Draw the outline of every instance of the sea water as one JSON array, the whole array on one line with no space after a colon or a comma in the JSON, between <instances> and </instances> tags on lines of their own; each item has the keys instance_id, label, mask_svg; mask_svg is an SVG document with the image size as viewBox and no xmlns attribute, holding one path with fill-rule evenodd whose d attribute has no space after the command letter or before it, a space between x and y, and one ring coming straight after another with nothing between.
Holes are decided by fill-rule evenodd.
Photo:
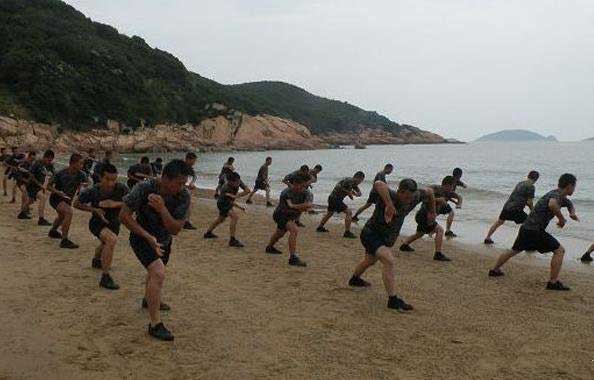
<instances>
[{"instance_id":1,"label":"sea water","mask_svg":"<svg viewBox=\"0 0 594 380\"><path fill-rule=\"evenodd\" d=\"M456 166L464 170L463 180L468 186L467 190L459 188L459 192L464 198L463 208L455 210L456 216L452 230L459 235L459 240L466 243L481 244L490 225L497 217L508 196L518 182L525 179L530 170L538 170L541 175L536 185L537 198L555 187L560 174L570 172L578 177L577 191L571 198L581 219L580 223L569 220L564 229L559 229L553 220L548 230L566 246L569 258L579 257L594 240L594 170L591 156L594 151L594 142L544 142L486 143L424 145L380 145L359 149L348 147L342 149L320 150L199 153L196 168L198 175L197 186L207 188L216 188L218 174L223 164L229 156L235 157L235 167L246 184L252 188L258 170L268 155L274 159L269 171L271 188L274 196L278 196L284 187L280 180L287 174L305 163L311 167L319 163L324 167L313 189L316 203L323 205L336 183L360 170L366 174L366 179L360 187L363 193L362 197L344 201L354 210L365 203L375 175L387 163L392 163L395 167L394 173L387 178L390 185L395 186L401 178L413 178L423 185L439 184L444 176L449 175ZM493 237L499 248L511 247L518 228L513 222L507 222ZM128 166L137 161L140 155L123 155L117 163L124 174ZM403 233L411 233L415 228L413 212L403 228ZM166 160L181 155L165 154L150 154L151 159L160 156ZM373 210L373 206L364 213L362 219L366 219ZM445 226L445 217L441 216L438 221Z\"/></svg>"}]
</instances>

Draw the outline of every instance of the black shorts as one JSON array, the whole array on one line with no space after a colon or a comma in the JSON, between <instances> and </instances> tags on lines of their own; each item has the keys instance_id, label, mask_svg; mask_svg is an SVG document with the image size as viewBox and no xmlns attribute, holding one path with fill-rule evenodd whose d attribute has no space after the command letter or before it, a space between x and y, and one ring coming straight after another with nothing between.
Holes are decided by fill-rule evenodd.
<instances>
[{"instance_id":1,"label":"black shorts","mask_svg":"<svg viewBox=\"0 0 594 380\"><path fill-rule=\"evenodd\" d=\"M232 204L230 205L227 204L222 202L217 202L217 207L219 211L219 215L222 217L228 217L231 210L232 210L233 206Z\"/></svg>"},{"instance_id":2,"label":"black shorts","mask_svg":"<svg viewBox=\"0 0 594 380\"><path fill-rule=\"evenodd\" d=\"M366 226L362 230L360 235L360 239L362 244L365 249L367 255L375 256L377 251L380 247L385 246L389 248L393 246L395 242L395 239L393 240L386 236L377 232Z\"/></svg>"},{"instance_id":3,"label":"black shorts","mask_svg":"<svg viewBox=\"0 0 594 380\"><path fill-rule=\"evenodd\" d=\"M49 204L52 205L50 206L56 210L58 209L59 204L63 202L69 205L71 204L71 200L68 200L61 197L54 193L52 193L49 200Z\"/></svg>"},{"instance_id":4,"label":"black shorts","mask_svg":"<svg viewBox=\"0 0 594 380\"><path fill-rule=\"evenodd\" d=\"M337 213L341 213L346 211L348 207L346 205L343 200L344 199L340 199L330 196L328 199L328 205L327 210L330 212Z\"/></svg>"},{"instance_id":5,"label":"black shorts","mask_svg":"<svg viewBox=\"0 0 594 380\"><path fill-rule=\"evenodd\" d=\"M261 190L265 190L268 188L268 184L265 182L267 181L257 180L256 179L254 187L254 191Z\"/></svg>"},{"instance_id":6,"label":"black shorts","mask_svg":"<svg viewBox=\"0 0 594 380\"><path fill-rule=\"evenodd\" d=\"M446 215L453 211L452 207L447 203L446 203L439 208L437 213L440 215Z\"/></svg>"},{"instance_id":7,"label":"black shorts","mask_svg":"<svg viewBox=\"0 0 594 380\"><path fill-rule=\"evenodd\" d=\"M541 253L553 252L560 247L560 243L554 237L544 230L527 230L522 226L519 231L516 239L512 248L515 251L537 251Z\"/></svg>"},{"instance_id":8,"label":"black shorts","mask_svg":"<svg viewBox=\"0 0 594 380\"><path fill-rule=\"evenodd\" d=\"M172 238L167 245L163 245L162 250L163 256L159 257L154 250L149 244L146 240L139 236L131 233L129 239L131 247L135 254L137 258L145 268L146 268L155 261L159 259L167 266L169 260L171 251L172 243Z\"/></svg>"},{"instance_id":9,"label":"black shorts","mask_svg":"<svg viewBox=\"0 0 594 380\"><path fill-rule=\"evenodd\" d=\"M277 229L281 231L286 231L288 222L297 220L298 216L297 218L289 216L280 212L276 212L274 213L273 214L273 219L277 225Z\"/></svg>"},{"instance_id":10,"label":"black shorts","mask_svg":"<svg viewBox=\"0 0 594 380\"><path fill-rule=\"evenodd\" d=\"M429 234L433 233L438 225L436 221L431 222L433 223L428 223L427 213L422 210L420 210L416 213L415 218L415 220L417 224L417 228L416 230L418 233Z\"/></svg>"},{"instance_id":11,"label":"black shorts","mask_svg":"<svg viewBox=\"0 0 594 380\"><path fill-rule=\"evenodd\" d=\"M368 204L376 204L379 199L379 194L375 191L371 191L366 202Z\"/></svg>"},{"instance_id":12,"label":"black shorts","mask_svg":"<svg viewBox=\"0 0 594 380\"><path fill-rule=\"evenodd\" d=\"M32 187L26 187L26 189L27 195L31 202L35 202L37 199L37 194L39 193L40 189L30 188Z\"/></svg>"},{"instance_id":13,"label":"black shorts","mask_svg":"<svg viewBox=\"0 0 594 380\"><path fill-rule=\"evenodd\" d=\"M507 210L503 209L500 214L499 219L499 220L508 221L512 221L516 223L517 224L522 224L527 219L528 215L522 210Z\"/></svg>"},{"instance_id":14,"label":"black shorts","mask_svg":"<svg viewBox=\"0 0 594 380\"><path fill-rule=\"evenodd\" d=\"M120 223L112 223L106 224L103 222L97 222L92 218L89 222L89 231L96 237L100 240L100 235L101 231L105 228L107 228L113 232L116 236L119 235L120 229Z\"/></svg>"}]
</instances>

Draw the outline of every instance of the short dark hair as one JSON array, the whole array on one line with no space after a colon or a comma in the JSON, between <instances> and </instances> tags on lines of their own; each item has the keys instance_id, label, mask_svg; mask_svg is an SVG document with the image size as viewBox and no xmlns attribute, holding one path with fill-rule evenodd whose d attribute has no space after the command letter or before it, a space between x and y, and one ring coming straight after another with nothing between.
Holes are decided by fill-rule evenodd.
<instances>
[{"instance_id":1,"label":"short dark hair","mask_svg":"<svg viewBox=\"0 0 594 380\"><path fill-rule=\"evenodd\" d=\"M227 162L234 162L235 160L235 158L233 157L229 157L227 160Z\"/></svg>"},{"instance_id":2,"label":"short dark hair","mask_svg":"<svg viewBox=\"0 0 594 380\"><path fill-rule=\"evenodd\" d=\"M227 177L226 175L227 181L232 182L239 181L241 178L240 174L236 172L232 172L227 175Z\"/></svg>"},{"instance_id":3,"label":"short dark hair","mask_svg":"<svg viewBox=\"0 0 594 380\"><path fill-rule=\"evenodd\" d=\"M394 167L394 165L390 163L389 163L385 165L385 169L389 169L387 168L393 169Z\"/></svg>"},{"instance_id":4,"label":"short dark hair","mask_svg":"<svg viewBox=\"0 0 594 380\"><path fill-rule=\"evenodd\" d=\"M314 169L316 169L321 172L323 170L322 165L318 164L314 166Z\"/></svg>"},{"instance_id":5,"label":"short dark hair","mask_svg":"<svg viewBox=\"0 0 594 380\"><path fill-rule=\"evenodd\" d=\"M461 177L463 173L463 170L462 169L458 167L453 170L452 175L455 177Z\"/></svg>"},{"instance_id":6,"label":"short dark hair","mask_svg":"<svg viewBox=\"0 0 594 380\"><path fill-rule=\"evenodd\" d=\"M291 181L291 183L296 184L300 184L305 183L311 180L311 176L309 174L300 172L294 175Z\"/></svg>"},{"instance_id":7,"label":"short dark hair","mask_svg":"<svg viewBox=\"0 0 594 380\"><path fill-rule=\"evenodd\" d=\"M309 172L309 170L310 170L308 165L302 165L299 170L302 172Z\"/></svg>"},{"instance_id":8,"label":"short dark hair","mask_svg":"<svg viewBox=\"0 0 594 380\"><path fill-rule=\"evenodd\" d=\"M577 179L574 175L569 173L564 173L559 179L558 183L558 187L562 189L568 187L566 186L575 185L577 181Z\"/></svg>"},{"instance_id":9,"label":"short dark hair","mask_svg":"<svg viewBox=\"0 0 594 380\"><path fill-rule=\"evenodd\" d=\"M405 179L401 180L398 187L398 191L404 191L415 192L418 190L418 186L416 182L412 179Z\"/></svg>"},{"instance_id":10,"label":"short dark hair","mask_svg":"<svg viewBox=\"0 0 594 380\"><path fill-rule=\"evenodd\" d=\"M354 177L359 178L365 178L365 176L364 172L360 171L357 171L354 175Z\"/></svg>"},{"instance_id":11,"label":"short dark hair","mask_svg":"<svg viewBox=\"0 0 594 380\"><path fill-rule=\"evenodd\" d=\"M49 149L45 151L43 155L44 158L54 158L55 156L55 154L53 150Z\"/></svg>"},{"instance_id":12,"label":"short dark hair","mask_svg":"<svg viewBox=\"0 0 594 380\"><path fill-rule=\"evenodd\" d=\"M74 153L70 156L69 163L70 164L72 164L77 162L81 160L82 159L82 155L78 153Z\"/></svg>"},{"instance_id":13,"label":"short dark hair","mask_svg":"<svg viewBox=\"0 0 594 380\"><path fill-rule=\"evenodd\" d=\"M117 174L118 172L117 167L114 165L110 163L106 163L106 164L101 165L99 174L101 178L102 177L103 177L105 173L113 174Z\"/></svg>"},{"instance_id":14,"label":"short dark hair","mask_svg":"<svg viewBox=\"0 0 594 380\"><path fill-rule=\"evenodd\" d=\"M539 175L540 176L538 171L533 170L529 172L528 177L530 179L535 181L539 179Z\"/></svg>"},{"instance_id":15,"label":"short dark hair","mask_svg":"<svg viewBox=\"0 0 594 380\"><path fill-rule=\"evenodd\" d=\"M272 157L268 156L267 158L266 156L266 161L268 161L272 160Z\"/></svg>"},{"instance_id":16,"label":"short dark hair","mask_svg":"<svg viewBox=\"0 0 594 380\"><path fill-rule=\"evenodd\" d=\"M157 157L155 161L158 163L160 163L164 160L160 157Z\"/></svg>"},{"instance_id":17,"label":"short dark hair","mask_svg":"<svg viewBox=\"0 0 594 380\"><path fill-rule=\"evenodd\" d=\"M143 156L142 158L141 156L140 163L144 164L148 164L150 162L149 157L145 156Z\"/></svg>"},{"instance_id":18,"label":"short dark hair","mask_svg":"<svg viewBox=\"0 0 594 380\"><path fill-rule=\"evenodd\" d=\"M450 186L452 186L456 184L456 179L452 176L447 176L443 178L442 182L442 186L452 185Z\"/></svg>"},{"instance_id":19,"label":"short dark hair","mask_svg":"<svg viewBox=\"0 0 594 380\"><path fill-rule=\"evenodd\" d=\"M197 159L197 155L193 152L187 152L185 156L186 161L187 160L190 160Z\"/></svg>"},{"instance_id":20,"label":"short dark hair","mask_svg":"<svg viewBox=\"0 0 594 380\"><path fill-rule=\"evenodd\" d=\"M164 166L162 176L171 179L175 179L181 177L186 177L193 176L194 172L191 167L182 160L178 159L172 160Z\"/></svg>"}]
</instances>

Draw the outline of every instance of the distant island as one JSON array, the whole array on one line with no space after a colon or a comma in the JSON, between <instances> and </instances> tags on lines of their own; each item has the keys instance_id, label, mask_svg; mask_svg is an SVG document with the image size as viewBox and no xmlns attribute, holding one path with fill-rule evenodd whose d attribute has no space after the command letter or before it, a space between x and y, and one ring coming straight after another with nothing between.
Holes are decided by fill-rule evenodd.
<instances>
[{"instance_id":1,"label":"distant island","mask_svg":"<svg viewBox=\"0 0 594 380\"><path fill-rule=\"evenodd\" d=\"M490 141L495 142L502 142L525 141L551 141L553 142L558 140L554 136L550 136L546 137L537 133L527 130L517 129L512 130L504 130L497 132L485 135L475 141L482 142Z\"/></svg>"},{"instance_id":2,"label":"distant island","mask_svg":"<svg viewBox=\"0 0 594 380\"><path fill-rule=\"evenodd\" d=\"M594 137L590 138L588 138L583 141L594 141Z\"/></svg>"}]
</instances>

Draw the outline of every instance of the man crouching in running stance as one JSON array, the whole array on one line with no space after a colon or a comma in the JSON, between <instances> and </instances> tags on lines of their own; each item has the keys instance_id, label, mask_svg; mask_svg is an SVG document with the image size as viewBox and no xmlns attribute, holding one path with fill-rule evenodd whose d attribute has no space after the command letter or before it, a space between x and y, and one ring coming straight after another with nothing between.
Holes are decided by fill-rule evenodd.
<instances>
[{"instance_id":1,"label":"man crouching in running stance","mask_svg":"<svg viewBox=\"0 0 594 380\"><path fill-rule=\"evenodd\" d=\"M387 184L380 181L375 182L374 187L379 196L373 215L367 222L361 232L360 238L365 250L365 259L357 265L349 282L349 286L356 287L367 287L371 285L361 278L362 274L379 260L383 266L383 282L389 297L387 306L391 309L407 311L414 308L396 295L394 275L394 260L391 248L397 239L406 216L415 208L417 204L423 202L429 210L429 219L435 220L435 201L432 189L419 189L415 181L411 179L404 179L400 183L397 191L390 189Z\"/></svg>"},{"instance_id":2,"label":"man crouching in running stance","mask_svg":"<svg viewBox=\"0 0 594 380\"><path fill-rule=\"evenodd\" d=\"M130 231L130 245L138 259L148 272L145 293L142 306L148 309L150 315L149 334L159 340L172 341L174 337L161 321L160 310L170 310L169 306L161 302L161 291L165 277L165 267L168 263L172 245L172 235L177 235L183 227L190 203L190 194L186 187L187 180L193 173L192 169L182 160L173 160L164 167L162 177L158 179L153 179L137 184L124 199L124 204L120 213L120 220ZM136 213L136 219L132 216Z\"/></svg>"}]
</instances>

